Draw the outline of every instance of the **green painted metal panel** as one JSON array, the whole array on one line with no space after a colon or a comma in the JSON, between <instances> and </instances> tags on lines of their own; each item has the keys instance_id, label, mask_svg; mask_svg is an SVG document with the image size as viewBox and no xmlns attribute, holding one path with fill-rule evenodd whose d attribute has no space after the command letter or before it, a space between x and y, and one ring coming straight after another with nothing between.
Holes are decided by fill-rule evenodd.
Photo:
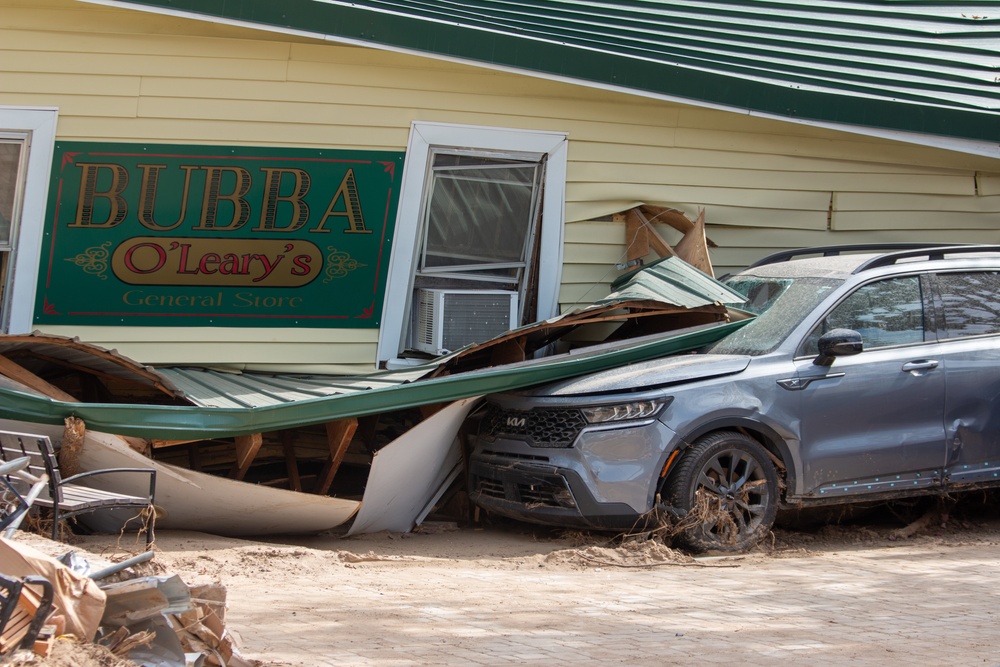
<instances>
[{"instance_id":1,"label":"green painted metal panel","mask_svg":"<svg viewBox=\"0 0 1000 667\"><path fill-rule=\"evenodd\" d=\"M35 324L116 326L215 326L375 328L379 327L404 155L397 151L351 151L222 146L196 146L74 142L58 142L55 149L34 320Z\"/></svg>"},{"instance_id":2,"label":"green painted metal panel","mask_svg":"<svg viewBox=\"0 0 1000 667\"><path fill-rule=\"evenodd\" d=\"M744 296L728 288L720 282L677 257L667 256L623 275L611 283L612 294L596 303L603 303L633 299L637 300L652 299L689 308L694 308L714 303L723 304L743 304L746 300Z\"/></svg>"},{"instance_id":3,"label":"green painted metal panel","mask_svg":"<svg viewBox=\"0 0 1000 667\"><path fill-rule=\"evenodd\" d=\"M274 404L256 408L136 405L61 402L26 393L0 388L0 417L49 424L62 424L66 417L74 416L83 419L90 430L148 438L177 439L224 437L294 428L349 417L357 417L530 386L696 349L715 341L743 326L750 320L710 326L686 333L665 336L649 341L597 346L569 354L417 381L412 381L415 370L377 373L369 377L377 381L366 388L364 381L330 396ZM330 377L331 383L343 385L344 378Z\"/></svg>"},{"instance_id":4,"label":"green painted metal panel","mask_svg":"<svg viewBox=\"0 0 1000 667\"><path fill-rule=\"evenodd\" d=\"M792 2L774 0L670 2L659 0L620 0L613 2L554 0L448 2L415 0L340 2L308 0L130 0L116 4L139 5L317 33L380 47L397 48L645 92L746 109L796 119L839 123L990 141L1000 140L1000 2L979 0L953 2L912 0Z\"/></svg>"}]
</instances>

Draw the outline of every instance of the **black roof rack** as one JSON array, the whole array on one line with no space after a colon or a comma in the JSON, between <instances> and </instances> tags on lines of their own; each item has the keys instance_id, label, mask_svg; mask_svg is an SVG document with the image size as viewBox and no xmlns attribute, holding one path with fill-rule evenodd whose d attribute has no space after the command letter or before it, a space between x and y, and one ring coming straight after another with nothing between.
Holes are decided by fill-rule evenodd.
<instances>
[{"instance_id":1,"label":"black roof rack","mask_svg":"<svg viewBox=\"0 0 1000 667\"><path fill-rule=\"evenodd\" d=\"M919 249L912 249L898 252L894 252L873 258L856 267L852 273L856 274L869 269L896 264L900 260L918 257L925 257L929 260L938 260L943 259L945 255L965 254L987 252L1000 252L1000 245L941 245Z\"/></svg>"},{"instance_id":2,"label":"black roof rack","mask_svg":"<svg viewBox=\"0 0 1000 667\"><path fill-rule=\"evenodd\" d=\"M948 247L962 247L964 244L955 244L951 245L938 243L904 242L890 243L858 244L827 246L795 249L777 252L767 256L749 266L751 268L788 261L796 258L815 255L828 256L835 256L847 253L883 253L895 251L911 251L918 252L926 249Z\"/></svg>"}]
</instances>

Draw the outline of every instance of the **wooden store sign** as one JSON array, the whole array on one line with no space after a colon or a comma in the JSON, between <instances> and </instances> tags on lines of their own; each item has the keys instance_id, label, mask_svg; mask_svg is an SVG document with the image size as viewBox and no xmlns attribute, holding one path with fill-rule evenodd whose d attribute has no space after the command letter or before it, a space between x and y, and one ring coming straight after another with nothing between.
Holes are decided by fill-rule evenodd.
<instances>
[{"instance_id":1,"label":"wooden store sign","mask_svg":"<svg viewBox=\"0 0 1000 667\"><path fill-rule=\"evenodd\" d=\"M37 324L173 326L379 327L402 168L403 153L204 146L176 146L62 142L56 145L35 312Z\"/></svg>"}]
</instances>

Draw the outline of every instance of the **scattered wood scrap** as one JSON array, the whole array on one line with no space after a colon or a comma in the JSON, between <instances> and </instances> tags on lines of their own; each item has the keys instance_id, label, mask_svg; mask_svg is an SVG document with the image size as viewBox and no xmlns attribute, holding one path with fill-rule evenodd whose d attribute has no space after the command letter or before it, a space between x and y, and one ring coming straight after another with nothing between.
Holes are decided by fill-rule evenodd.
<instances>
[{"instance_id":1,"label":"scattered wood scrap","mask_svg":"<svg viewBox=\"0 0 1000 667\"><path fill-rule=\"evenodd\" d=\"M705 211L701 210L696 220L692 221L679 210L663 207L642 205L612 216L613 220L622 221L626 224L625 239L627 251L626 258L628 262L633 263L641 260L653 252L661 257L676 256L709 275L714 276L713 270L708 251L708 247L718 247L705 235ZM684 235L674 248L656 231L655 222L666 223Z\"/></svg>"}]
</instances>

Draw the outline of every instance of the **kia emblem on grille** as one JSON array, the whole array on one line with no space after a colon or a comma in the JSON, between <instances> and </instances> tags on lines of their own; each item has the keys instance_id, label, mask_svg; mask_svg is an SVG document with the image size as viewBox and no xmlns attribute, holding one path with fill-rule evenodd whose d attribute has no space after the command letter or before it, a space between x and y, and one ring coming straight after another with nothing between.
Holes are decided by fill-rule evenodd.
<instances>
[{"instance_id":1,"label":"kia emblem on grille","mask_svg":"<svg viewBox=\"0 0 1000 667\"><path fill-rule=\"evenodd\" d=\"M508 417L506 420L506 426L511 427L524 427L526 424L526 417Z\"/></svg>"}]
</instances>

